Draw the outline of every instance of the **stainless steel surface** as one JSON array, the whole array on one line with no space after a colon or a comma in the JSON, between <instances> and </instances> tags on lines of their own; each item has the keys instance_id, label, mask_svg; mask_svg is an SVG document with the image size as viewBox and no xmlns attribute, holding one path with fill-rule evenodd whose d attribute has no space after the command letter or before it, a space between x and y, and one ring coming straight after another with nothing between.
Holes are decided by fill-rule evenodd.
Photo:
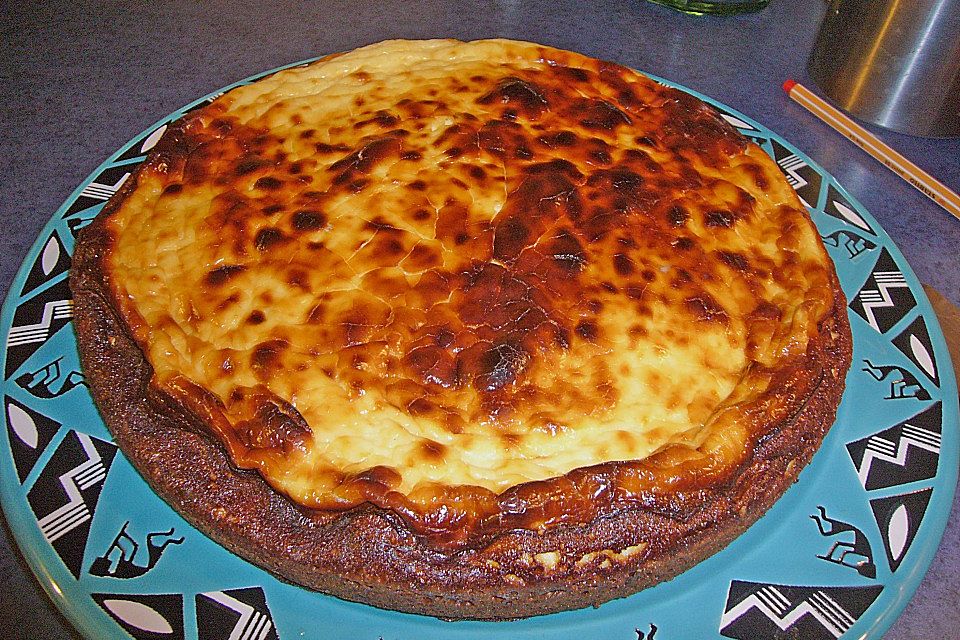
<instances>
[{"instance_id":1,"label":"stainless steel surface","mask_svg":"<svg viewBox=\"0 0 960 640\"><path fill-rule=\"evenodd\" d=\"M902 133L932 137L960 136L960 0L832 0L822 24L808 62L810 76L825 94L839 106L856 117Z\"/></svg>"}]
</instances>

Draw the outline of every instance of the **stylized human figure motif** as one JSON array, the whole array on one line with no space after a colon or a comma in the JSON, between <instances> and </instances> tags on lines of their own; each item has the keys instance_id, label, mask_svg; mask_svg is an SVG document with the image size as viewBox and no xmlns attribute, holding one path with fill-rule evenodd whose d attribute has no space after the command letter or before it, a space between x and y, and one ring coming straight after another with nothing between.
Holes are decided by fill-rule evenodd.
<instances>
[{"instance_id":1,"label":"stylized human figure motif","mask_svg":"<svg viewBox=\"0 0 960 640\"><path fill-rule=\"evenodd\" d=\"M172 538L174 531L173 527L169 531L152 533L146 535L147 550L148 556L146 565L137 564L135 560L140 545L126 532L129 521L127 521L122 528L104 554L94 560L90 568L90 573L97 576L127 579L138 577L153 569L161 557L167 546L171 544L180 544L184 541L184 537ZM161 543L154 542L158 538L165 538Z\"/></svg>"},{"instance_id":2,"label":"stylized human figure motif","mask_svg":"<svg viewBox=\"0 0 960 640\"><path fill-rule=\"evenodd\" d=\"M95 212L94 214L86 213L67 219L67 225L74 239L78 236L80 230L90 224L96 216Z\"/></svg>"},{"instance_id":3,"label":"stylized human figure motif","mask_svg":"<svg viewBox=\"0 0 960 640\"><path fill-rule=\"evenodd\" d=\"M828 517L823 506L817 506L820 515L810 515L816 523L821 535L828 537L836 536L849 532L853 532L854 538L853 542L841 540L834 542L828 553L816 557L830 562L855 569L859 574L869 578L876 578L876 567L873 561L872 551L868 540L863 532L854 525ZM852 555L862 558L858 561L848 562L847 557ZM839 549L843 549L837 558L834 554ZM829 525L829 529L824 528L825 523Z\"/></svg>"},{"instance_id":4,"label":"stylized human figure motif","mask_svg":"<svg viewBox=\"0 0 960 640\"><path fill-rule=\"evenodd\" d=\"M894 365L875 365L868 360L864 359L866 366L862 370L868 373L877 381L883 381L889 379L890 389L889 395L884 399L894 399L915 398L919 400L929 400L931 397L928 391L924 388L916 377L904 368Z\"/></svg>"},{"instance_id":5,"label":"stylized human figure motif","mask_svg":"<svg viewBox=\"0 0 960 640\"><path fill-rule=\"evenodd\" d=\"M853 259L861 254L874 249L878 246L875 243L853 232L842 229L822 237L823 243L838 248L842 246L847 250L850 258Z\"/></svg>"},{"instance_id":6,"label":"stylized human figure motif","mask_svg":"<svg viewBox=\"0 0 960 640\"><path fill-rule=\"evenodd\" d=\"M71 371L64 377L60 364L62 356L37 370L25 373L15 379L16 384L36 397L43 399L50 399L62 395L79 385L88 385L79 371Z\"/></svg>"}]
</instances>

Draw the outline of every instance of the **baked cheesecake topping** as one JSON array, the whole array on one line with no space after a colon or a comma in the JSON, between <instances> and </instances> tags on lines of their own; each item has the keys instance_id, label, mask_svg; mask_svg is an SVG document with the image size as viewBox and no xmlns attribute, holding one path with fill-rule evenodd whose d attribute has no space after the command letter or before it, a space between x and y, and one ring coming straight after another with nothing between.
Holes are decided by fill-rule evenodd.
<instances>
[{"instance_id":1,"label":"baked cheesecake topping","mask_svg":"<svg viewBox=\"0 0 960 640\"><path fill-rule=\"evenodd\" d=\"M171 129L106 223L113 238L106 274L123 316L153 369L152 388L180 405L225 446L235 466L259 471L273 487L307 509L340 510L368 502L400 514L439 544L458 545L502 527L540 528L588 520L613 501L655 501L658 494L704 487L740 464L764 426L788 419L806 397L797 372L811 367L805 346L833 305L831 266L800 203L771 160L700 101L617 65L523 42L387 42L282 72L230 92Z\"/></svg>"}]
</instances>

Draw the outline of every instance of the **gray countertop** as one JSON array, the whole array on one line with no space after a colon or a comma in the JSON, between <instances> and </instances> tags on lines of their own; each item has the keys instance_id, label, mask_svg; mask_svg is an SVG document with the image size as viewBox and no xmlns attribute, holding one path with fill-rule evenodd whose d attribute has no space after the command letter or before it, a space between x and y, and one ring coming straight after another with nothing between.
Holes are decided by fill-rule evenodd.
<instances>
[{"instance_id":1,"label":"gray countertop","mask_svg":"<svg viewBox=\"0 0 960 640\"><path fill-rule=\"evenodd\" d=\"M789 76L812 86L803 67L825 7L823 0L776 0L760 14L728 18L690 17L640 0L522 2L518 0L408 2L397 0L307 3L213 2L15 2L3 1L0 124L0 210L8 222L0 258L0 281L5 292L43 225L79 183L109 155L160 118L214 89L276 66L389 38L460 38L503 37L535 41L607 59L667 78L725 103L781 134L835 176L878 220L900 248L921 281L933 286L955 305L960 304L960 223L784 95L780 84ZM956 638L960 632L960 517L956 500L944 541L915 597L888 634L887 638ZM38 586L6 532L0 539L0 625L6 638L66 638L73 633ZM960 191L960 140L928 140L870 129L954 190Z\"/></svg>"}]
</instances>

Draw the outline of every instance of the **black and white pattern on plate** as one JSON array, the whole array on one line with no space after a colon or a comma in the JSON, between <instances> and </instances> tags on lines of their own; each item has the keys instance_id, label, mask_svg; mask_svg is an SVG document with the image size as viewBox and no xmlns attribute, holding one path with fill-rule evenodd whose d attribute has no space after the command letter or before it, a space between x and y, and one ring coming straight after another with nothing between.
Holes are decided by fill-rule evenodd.
<instances>
[{"instance_id":1,"label":"black and white pattern on plate","mask_svg":"<svg viewBox=\"0 0 960 640\"><path fill-rule=\"evenodd\" d=\"M262 589L258 587L210 592L197 595L196 601L198 640L217 640L228 637L232 640L277 640L278 636Z\"/></svg>"},{"instance_id":2,"label":"black and white pattern on plate","mask_svg":"<svg viewBox=\"0 0 960 640\"><path fill-rule=\"evenodd\" d=\"M42 285L68 272L71 264L71 259L57 231L55 229L47 239L29 272L20 293L21 297L25 297Z\"/></svg>"},{"instance_id":3,"label":"black and white pattern on plate","mask_svg":"<svg viewBox=\"0 0 960 640\"><path fill-rule=\"evenodd\" d=\"M878 245L873 241L865 237L858 232L847 229L839 229L821 237L822 240L826 246L833 247L843 250L842 255L851 260L858 258L862 255L877 249Z\"/></svg>"},{"instance_id":4,"label":"black and white pattern on plate","mask_svg":"<svg viewBox=\"0 0 960 640\"><path fill-rule=\"evenodd\" d=\"M866 535L860 528L850 523L828 516L825 507L818 505L816 513L810 516L815 523L822 536L832 539L832 544L827 552L816 557L822 560L853 569L862 576L872 579L876 579L876 566L874 561L872 548Z\"/></svg>"},{"instance_id":5,"label":"black and white pattern on plate","mask_svg":"<svg viewBox=\"0 0 960 640\"><path fill-rule=\"evenodd\" d=\"M5 412L11 452L20 482L22 484L49 443L62 425L58 422L23 404L5 395Z\"/></svg>"},{"instance_id":6,"label":"black and white pattern on plate","mask_svg":"<svg viewBox=\"0 0 960 640\"><path fill-rule=\"evenodd\" d=\"M745 121L738 115L725 110L721 105L713 104L724 120L729 124L734 127L743 135L747 137L758 145L762 145L769 140L769 137L753 125Z\"/></svg>"},{"instance_id":7,"label":"black and white pattern on plate","mask_svg":"<svg viewBox=\"0 0 960 640\"><path fill-rule=\"evenodd\" d=\"M182 640L184 636L183 596L179 594L121 594L91 593L92 599L136 640Z\"/></svg>"},{"instance_id":8,"label":"black and white pattern on plate","mask_svg":"<svg viewBox=\"0 0 960 640\"><path fill-rule=\"evenodd\" d=\"M862 370L868 374L876 381L882 384L885 390L884 400L902 400L907 399L930 400L931 396L929 392L915 375L907 369L898 365L886 364L875 364L869 359L864 359Z\"/></svg>"},{"instance_id":9,"label":"black and white pattern on plate","mask_svg":"<svg viewBox=\"0 0 960 640\"><path fill-rule=\"evenodd\" d=\"M76 211L72 211L66 221L69 231L75 240L83 228L89 225L102 209L102 203L97 205Z\"/></svg>"},{"instance_id":10,"label":"black and white pattern on plate","mask_svg":"<svg viewBox=\"0 0 960 640\"><path fill-rule=\"evenodd\" d=\"M753 134L760 135L761 131L751 124L743 120L740 116L729 111L723 108L721 105L713 104L714 107L725 121L732 126L736 128L742 133L748 135Z\"/></svg>"},{"instance_id":11,"label":"black and white pattern on plate","mask_svg":"<svg viewBox=\"0 0 960 640\"><path fill-rule=\"evenodd\" d=\"M202 99L182 110L182 112L175 114L174 121L190 113L207 106L226 93L228 90L221 90ZM240 86L244 86L251 83L251 79L247 79L239 83L232 89Z\"/></svg>"},{"instance_id":12,"label":"black and white pattern on plate","mask_svg":"<svg viewBox=\"0 0 960 640\"><path fill-rule=\"evenodd\" d=\"M77 431L70 431L58 446L28 493L27 498L44 538L50 543L74 577L79 577L85 547L90 529L90 522L99 500L102 488L116 453L116 446Z\"/></svg>"},{"instance_id":13,"label":"black and white pattern on plate","mask_svg":"<svg viewBox=\"0 0 960 640\"><path fill-rule=\"evenodd\" d=\"M37 368L20 374L16 377L15 382L21 389L40 399L53 399L65 394L78 386L89 386L81 371L63 364L63 355L41 365Z\"/></svg>"},{"instance_id":14,"label":"black and white pattern on plate","mask_svg":"<svg viewBox=\"0 0 960 640\"><path fill-rule=\"evenodd\" d=\"M8 380L14 372L53 335L67 324L73 316L73 303L67 279L64 278L18 306L13 315L12 325L7 336L6 368L4 378Z\"/></svg>"},{"instance_id":15,"label":"black and white pattern on plate","mask_svg":"<svg viewBox=\"0 0 960 640\"><path fill-rule=\"evenodd\" d=\"M890 341L906 356L939 388L940 383L933 345L923 316L919 316L902 332Z\"/></svg>"},{"instance_id":16,"label":"black and white pattern on plate","mask_svg":"<svg viewBox=\"0 0 960 640\"><path fill-rule=\"evenodd\" d=\"M844 197L834 185L830 184L827 189L826 200L823 210L825 214L833 217L846 223L854 226L872 236L876 237L876 232L870 224L857 212L855 207Z\"/></svg>"},{"instance_id":17,"label":"black and white pattern on plate","mask_svg":"<svg viewBox=\"0 0 960 640\"><path fill-rule=\"evenodd\" d=\"M99 174L90 181L73 200L61 217L65 219L70 218L77 213L97 205L101 205L116 193L124 184L136 167L136 163L118 166L112 165L102 169Z\"/></svg>"},{"instance_id":18,"label":"black and white pattern on plate","mask_svg":"<svg viewBox=\"0 0 960 640\"><path fill-rule=\"evenodd\" d=\"M120 155L114 159L114 163L123 163L141 158L154 148L168 128L169 123L164 123L147 132L142 136L131 143L128 148Z\"/></svg>"},{"instance_id":19,"label":"black and white pattern on plate","mask_svg":"<svg viewBox=\"0 0 960 640\"><path fill-rule=\"evenodd\" d=\"M868 490L898 486L912 482L931 479L936 476L940 454L942 426L942 404L937 402L911 418L865 438L851 442L846 445L862 485Z\"/></svg>"},{"instance_id":20,"label":"black and white pattern on plate","mask_svg":"<svg viewBox=\"0 0 960 640\"><path fill-rule=\"evenodd\" d=\"M745 640L792 639L816 640L838 638L846 632L876 599L882 590L882 586L850 587L793 586L736 581L731 582L720 626L721 636Z\"/></svg>"},{"instance_id":21,"label":"black and white pattern on plate","mask_svg":"<svg viewBox=\"0 0 960 640\"><path fill-rule=\"evenodd\" d=\"M873 329L884 334L907 315L917 304L916 300L901 269L897 265L887 249L883 248L867 280L850 303L850 308L866 321Z\"/></svg>"},{"instance_id":22,"label":"black and white pattern on plate","mask_svg":"<svg viewBox=\"0 0 960 640\"><path fill-rule=\"evenodd\" d=\"M914 492L870 500L870 505L877 523L885 548L887 559L892 573L897 571L916 536L932 495L932 489L928 488Z\"/></svg>"},{"instance_id":23,"label":"black and white pattern on plate","mask_svg":"<svg viewBox=\"0 0 960 640\"><path fill-rule=\"evenodd\" d=\"M823 177L817 170L795 153L774 139L770 139L774 159L784 174L788 183L794 188L804 205L809 208L817 208Z\"/></svg>"},{"instance_id":24,"label":"black and white pattern on plate","mask_svg":"<svg viewBox=\"0 0 960 640\"><path fill-rule=\"evenodd\" d=\"M131 521L126 521L105 551L91 562L89 573L101 577L128 579L140 577L154 569L170 545L180 545L186 539L182 536L176 537L174 527L164 531L149 532L142 539L144 546L127 531Z\"/></svg>"}]
</instances>

